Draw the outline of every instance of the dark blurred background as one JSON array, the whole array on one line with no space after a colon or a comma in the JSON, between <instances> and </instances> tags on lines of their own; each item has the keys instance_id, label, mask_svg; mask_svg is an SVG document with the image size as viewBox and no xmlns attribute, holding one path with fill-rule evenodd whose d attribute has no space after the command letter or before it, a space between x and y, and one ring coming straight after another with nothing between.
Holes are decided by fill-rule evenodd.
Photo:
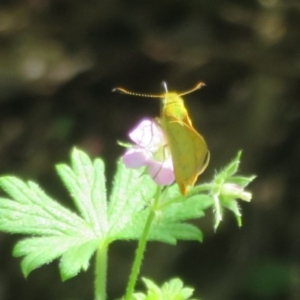
<instances>
[{"instance_id":1,"label":"dark blurred background","mask_svg":"<svg viewBox=\"0 0 300 300\"><path fill-rule=\"evenodd\" d=\"M127 140L127 133L143 116L156 117L159 113L159 103L154 99L140 98L111 93L112 87L121 86L136 92L161 93L161 81L166 80L170 90L184 91L202 80L208 86L184 98L194 124L205 137L211 151L211 163L201 179L207 181L237 154L237 150L244 149L240 173L259 176L248 188L254 193L251 204L241 203L244 226L239 230L232 214L227 212L218 232L213 233L213 213L209 212L206 217L198 222L204 233L204 243L180 242L176 247L157 243L149 244L143 268L142 275L161 283L171 277L180 276L186 284L196 288L195 296L205 300L270 300L300 300L300 0L192 0L188 1L166 0L140 1L134 0L86 1L72 0L0 0L0 174L11 174L38 181L47 192L69 207L71 202L54 172L54 163L67 162L71 148L75 145L85 150L93 157L100 156L105 160L109 182L113 175L116 159L123 151L116 140ZM0 233L0 300L54 299L69 300L92 299L93 269L64 283L60 282L56 261L35 271L26 280L22 277L18 260L11 257L12 248L18 237ZM136 242L116 242L110 249L108 284L109 300L119 297L123 294L133 258Z\"/></svg>"}]
</instances>

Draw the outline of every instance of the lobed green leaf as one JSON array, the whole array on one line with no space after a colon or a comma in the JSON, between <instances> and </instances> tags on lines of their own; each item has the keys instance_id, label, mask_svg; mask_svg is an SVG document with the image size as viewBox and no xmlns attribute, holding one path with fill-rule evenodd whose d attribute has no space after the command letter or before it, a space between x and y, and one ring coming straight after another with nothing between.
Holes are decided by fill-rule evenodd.
<instances>
[{"instance_id":1,"label":"lobed green leaf","mask_svg":"<svg viewBox=\"0 0 300 300\"><path fill-rule=\"evenodd\" d=\"M115 176L114 183L109 202L108 210L109 230L111 236L120 237L120 232L123 232L126 227L131 225L134 220L135 214L141 212L146 209L151 202L154 196L156 190L156 186L150 176L144 174L144 169L132 169L126 168L124 164L119 160L117 167L117 172Z\"/></svg>"}]
</instances>

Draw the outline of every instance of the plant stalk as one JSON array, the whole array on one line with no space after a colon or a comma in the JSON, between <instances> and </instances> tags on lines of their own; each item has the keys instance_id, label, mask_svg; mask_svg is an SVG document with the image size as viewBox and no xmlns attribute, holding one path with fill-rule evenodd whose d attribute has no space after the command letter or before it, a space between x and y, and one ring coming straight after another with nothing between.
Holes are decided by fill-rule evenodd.
<instances>
[{"instance_id":1,"label":"plant stalk","mask_svg":"<svg viewBox=\"0 0 300 300\"><path fill-rule=\"evenodd\" d=\"M155 211L158 206L158 204L161 192L161 187L157 185L157 188L154 201L150 211L141 237L139 241L138 246L136 250L135 258L131 272L128 285L126 291L126 293L125 300L131 300L134 290L138 276L140 271L141 265L143 259L147 241L147 238L153 221L155 216Z\"/></svg>"},{"instance_id":2,"label":"plant stalk","mask_svg":"<svg viewBox=\"0 0 300 300\"><path fill-rule=\"evenodd\" d=\"M98 249L96 255L96 259L95 280L94 284L95 290L95 300L105 300L106 298L106 287L107 267L107 260L108 244L106 243L101 243L101 244Z\"/></svg>"}]
</instances>

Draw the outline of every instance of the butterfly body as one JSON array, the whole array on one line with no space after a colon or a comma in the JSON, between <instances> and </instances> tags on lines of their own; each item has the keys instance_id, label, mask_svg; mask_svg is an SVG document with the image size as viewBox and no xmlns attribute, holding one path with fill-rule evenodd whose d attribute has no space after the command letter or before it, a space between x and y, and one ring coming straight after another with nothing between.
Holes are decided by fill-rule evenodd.
<instances>
[{"instance_id":1,"label":"butterfly body","mask_svg":"<svg viewBox=\"0 0 300 300\"><path fill-rule=\"evenodd\" d=\"M189 117L187 109L185 107L183 99L177 93L165 93L163 101L163 105L160 120L161 126L167 140L167 143L171 153L176 181L182 194L186 195L188 191L188 186L193 186L195 183L199 175L204 171L208 164L209 160L209 153L207 145L203 137L195 130Z\"/></svg>"}]
</instances>

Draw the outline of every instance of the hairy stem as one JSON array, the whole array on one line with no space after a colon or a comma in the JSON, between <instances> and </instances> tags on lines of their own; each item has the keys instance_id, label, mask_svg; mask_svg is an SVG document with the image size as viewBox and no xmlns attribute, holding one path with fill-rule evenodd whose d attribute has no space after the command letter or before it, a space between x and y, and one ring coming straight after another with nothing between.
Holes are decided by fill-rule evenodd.
<instances>
[{"instance_id":1,"label":"hairy stem","mask_svg":"<svg viewBox=\"0 0 300 300\"><path fill-rule=\"evenodd\" d=\"M155 216L155 211L158 205L159 200L161 192L161 188L162 187L158 186L156 192L154 202L150 211L141 237L139 241L135 256L135 258L131 272L128 285L126 291L126 293L125 300L131 300L132 296L140 270L142 261L143 259L147 241L147 238L153 221Z\"/></svg>"},{"instance_id":2,"label":"hairy stem","mask_svg":"<svg viewBox=\"0 0 300 300\"><path fill-rule=\"evenodd\" d=\"M99 246L99 247L96 254L96 259L95 280L95 284L94 282L95 290L95 300L105 300L106 298L106 286L107 266L107 260L108 244L104 243Z\"/></svg>"}]
</instances>

